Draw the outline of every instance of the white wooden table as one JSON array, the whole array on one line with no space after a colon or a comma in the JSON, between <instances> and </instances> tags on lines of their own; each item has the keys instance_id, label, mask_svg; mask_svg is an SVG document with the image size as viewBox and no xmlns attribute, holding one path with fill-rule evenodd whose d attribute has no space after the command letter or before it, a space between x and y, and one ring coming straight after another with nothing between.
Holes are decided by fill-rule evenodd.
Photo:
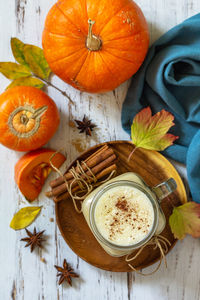
<instances>
[{"instance_id":1,"label":"white wooden table","mask_svg":"<svg viewBox=\"0 0 200 300\"><path fill-rule=\"evenodd\" d=\"M16 232L8 227L13 214L21 207L29 205L19 192L14 182L14 165L22 154L12 151L0 146L0 276L0 300L8 300L13 299L22 300L54 300L59 299L96 300L100 299L141 300L200 300L200 294L200 240L189 237L177 244L172 252L167 256L168 266L167 271L162 265L157 273L149 277L142 277L133 273L114 273L103 271L93 267L77 257L69 248L64 241L55 222L50 222L50 218L55 218L53 203L45 197L43 191L35 205L43 205L42 213L34 224L30 227L31 231L35 224L38 230L45 229L48 239L44 250L35 251L31 254L28 248L24 248L24 244L19 240L26 235L24 230ZM77 147L83 149L100 142L119 139L129 139L128 135L122 130L120 120L121 106L127 90L128 82L124 84L114 91L103 95L92 95L81 93L54 77L52 82L68 93L75 103L74 107L57 91L49 88L47 92L55 101L59 108L61 115L61 124L57 133L47 146L57 149L64 148L64 152L68 157L67 164L79 154ZM10 45L10 38L16 36L25 42L41 46L41 36L46 14L56 0L0 0L0 61L13 60ZM137 0L148 21L151 34L152 41L178 23L200 11L200 0ZM58 287L54 264L61 265L65 257L80 275L80 279L74 279L72 289L66 285ZM82 118L84 113L94 121L99 127L92 139L80 135L68 125L69 121L75 118ZM0 92L3 92L9 81L0 75ZM46 263L42 262L41 258L45 258ZM150 271L153 267L149 267L146 271ZM47 181L44 190L49 185Z\"/></svg>"}]
</instances>

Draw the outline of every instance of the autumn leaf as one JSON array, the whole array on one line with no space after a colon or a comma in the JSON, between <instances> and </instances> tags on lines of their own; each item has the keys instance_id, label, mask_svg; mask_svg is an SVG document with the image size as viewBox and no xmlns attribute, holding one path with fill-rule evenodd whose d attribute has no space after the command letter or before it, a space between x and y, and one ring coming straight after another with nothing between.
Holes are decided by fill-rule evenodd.
<instances>
[{"instance_id":1,"label":"autumn leaf","mask_svg":"<svg viewBox=\"0 0 200 300\"><path fill-rule=\"evenodd\" d=\"M193 202L189 202L177 207L175 207L172 214L169 219L169 224L173 233L175 237L175 238L182 239L184 238L186 234L189 234L196 238L200 237L200 204Z\"/></svg>"},{"instance_id":2,"label":"autumn leaf","mask_svg":"<svg viewBox=\"0 0 200 300\"><path fill-rule=\"evenodd\" d=\"M51 71L47 62L44 56L43 50L40 48L36 46L32 45L25 45L24 48L24 53L25 59L31 69L34 74L42 79L48 79L49 75L50 75Z\"/></svg>"},{"instance_id":3,"label":"autumn leaf","mask_svg":"<svg viewBox=\"0 0 200 300\"><path fill-rule=\"evenodd\" d=\"M11 38L11 46L13 54L17 62L21 64L26 66L31 69L33 73L42 79L48 79L49 76L51 71L46 60L42 49L38 47L33 45L25 44L23 42L16 38Z\"/></svg>"},{"instance_id":4,"label":"autumn leaf","mask_svg":"<svg viewBox=\"0 0 200 300\"><path fill-rule=\"evenodd\" d=\"M0 63L0 72L9 79L13 79L13 81L6 89L11 88L15 86L32 86L38 88L42 88L45 84L38 78L32 77L35 75L43 79L47 79L51 71L48 65L44 56L43 51L41 48L31 45L25 44L17 38L11 38L11 46L13 54L16 60L19 64L11 62L4 62Z\"/></svg>"},{"instance_id":5,"label":"autumn leaf","mask_svg":"<svg viewBox=\"0 0 200 300\"><path fill-rule=\"evenodd\" d=\"M135 117L132 124L131 129L131 136L133 144L138 148L142 148L151 150L162 151L169 146L173 144L173 142L179 137L167 133L170 128L174 125L173 121L175 117L170 113L164 110L161 111L152 116L152 113L150 107L147 107L139 112Z\"/></svg>"},{"instance_id":6,"label":"autumn leaf","mask_svg":"<svg viewBox=\"0 0 200 300\"><path fill-rule=\"evenodd\" d=\"M23 42L16 38L11 38L11 46L12 52L14 57L18 63L24 65L28 67L28 65L25 59L24 52L24 48L25 44Z\"/></svg>"},{"instance_id":7,"label":"autumn leaf","mask_svg":"<svg viewBox=\"0 0 200 300\"><path fill-rule=\"evenodd\" d=\"M31 77L29 76L30 77L26 77L15 79L6 89L6 90L15 86L30 86L35 87L41 89L45 84L40 80L36 78Z\"/></svg>"},{"instance_id":8,"label":"autumn leaf","mask_svg":"<svg viewBox=\"0 0 200 300\"><path fill-rule=\"evenodd\" d=\"M0 71L3 75L9 79L13 80L9 86L6 89L16 86L24 85L27 86L32 86L38 88L42 88L45 84L54 88L61 93L72 103L73 103L72 99L68 96L66 92L63 91L59 88L47 80L51 72L51 70L46 60L42 49L36 46L24 43L17 38L13 37L10 42L13 54L15 59L19 64L12 62L0 62Z\"/></svg>"},{"instance_id":9,"label":"autumn leaf","mask_svg":"<svg viewBox=\"0 0 200 300\"><path fill-rule=\"evenodd\" d=\"M29 69L25 66L17 64L18 63L8 62L0 62L0 71L3 75L9 79L10 79L14 80L22 77L26 77L31 75L31 73Z\"/></svg>"},{"instance_id":10,"label":"autumn leaf","mask_svg":"<svg viewBox=\"0 0 200 300\"><path fill-rule=\"evenodd\" d=\"M25 228L31 224L36 218L40 212L41 211L41 207L37 207L29 206L30 207L25 207L19 210L14 216L10 224L10 227L15 230L17 230Z\"/></svg>"}]
</instances>

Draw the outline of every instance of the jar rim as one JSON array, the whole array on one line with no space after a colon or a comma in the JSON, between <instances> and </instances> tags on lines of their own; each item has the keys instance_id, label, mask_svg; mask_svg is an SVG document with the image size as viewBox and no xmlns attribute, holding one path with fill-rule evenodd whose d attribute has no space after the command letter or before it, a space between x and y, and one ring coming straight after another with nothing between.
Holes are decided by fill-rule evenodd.
<instances>
[{"instance_id":1,"label":"jar rim","mask_svg":"<svg viewBox=\"0 0 200 300\"><path fill-rule=\"evenodd\" d=\"M119 180L107 184L99 191L97 193L94 197L92 202L90 206L89 215L91 228L96 238L100 240L100 242L113 249L117 250L121 250L136 249L147 243L151 238L154 234L158 225L158 216L159 214L158 209L159 211L158 205L159 205L157 201L153 196L148 190L148 185L145 189L141 184L131 181L127 180ZM150 232L146 235L144 239L143 239L137 243L132 244L124 246L125 245L120 245L113 243L102 236L97 227L95 221L95 209L98 201L104 193L116 186L120 186L129 186L137 188L145 194L151 202L154 214L154 219Z\"/></svg>"}]
</instances>

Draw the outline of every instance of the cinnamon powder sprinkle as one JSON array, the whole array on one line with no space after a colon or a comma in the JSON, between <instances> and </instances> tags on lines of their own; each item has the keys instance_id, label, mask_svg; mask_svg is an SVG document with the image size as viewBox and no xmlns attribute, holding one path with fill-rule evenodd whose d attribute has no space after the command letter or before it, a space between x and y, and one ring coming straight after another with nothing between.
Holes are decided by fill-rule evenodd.
<instances>
[{"instance_id":1,"label":"cinnamon powder sprinkle","mask_svg":"<svg viewBox=\"0 0 200 300\"><path fill-rule=\"evenodd\" d=\"M117 232L123 234L123 230L124 229L120 230L120 225L123 225L124 221L126 223L130 223L132 227L132 229L135 229L135 221L137 221L142 222L144 226L149 227L149 225L147 219L139 218L138 214L137 213L137 206L136 208L130 207L125 197L119 197L116 202L115 206L118 210L115 214L113 218L113 222L110 224L110 228L111 227L109 236L112 241ZM148 234L148 230L142 230L141 226L138 226L137 229L139 232L141 229L144 233ZM136 218L132 218L132 213L133 213L136 212L135 217ZM133 220L134 222L134 223L132 222ZM105 208L107 207L106 205Z\"/></svg>"},{"instance_id":2,"label":"cinnamon powder sprinkle","mask_svg":"<svg viewBox=\"0 0 200 300\"><path fill-rule=\"evenodd\" d=\"M137 243L143 239L148 235L153 223L153 208L147 196L135 188L123 186L121 188L117 187L113 188L105 193L99 200L97 204L95 214L95 218L96 224L98 229L102 235L106 239L118 245L131 245Z\"/></svg>"},{"instance_id":3,"label":"cinnamon powder sprinkle","mask_svg":"<svg viewBox=\"0 0 200 300\"><path fill-rule=\"evenodd\" d=\"M119 199L115 206L121 210L124 211L128 211L127 201L125 200L123 200Z\"/></svg>"}]
</instances>

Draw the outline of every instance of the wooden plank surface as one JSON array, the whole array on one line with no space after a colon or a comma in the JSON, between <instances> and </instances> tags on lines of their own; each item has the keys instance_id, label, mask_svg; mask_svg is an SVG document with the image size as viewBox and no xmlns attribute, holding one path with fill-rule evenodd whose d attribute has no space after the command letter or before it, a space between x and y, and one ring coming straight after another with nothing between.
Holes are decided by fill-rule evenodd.
<instances>
[{"instance_id":1,"label":"wooden plank surface","mask_svg":"<svg viewBox=\"0 0 200 300\"><path fill-rule=\"evenodd\" d=\"M43 192L35 203L43 206L43 211L35 223L38 230L46 229L47 241L44 249L31 254L20 240L25 235L25 231L15 232L8 227L14 212L28 204L19 192L14 182L14 164L22 154L12 151L0 146L0 199L1 203L0 216L0 300L50 300L63 299L92 300L109 299L132 300L200 300L200 280L199 253L200 241L188 237L183 241L178 243L174 249L167 257L168 265L167 271L163 265L157 273L149 277L142 277L132 273L113 273L96 269L80 259L71 251L65 243L55 223L50 222L50 218L55 218L53 203L45 197ZM48 94L57 102L61 115L61 124L55 137L49 142L48 146L57 149L62 148L68 159L67 164L83 150L97 143L110 140L123 139L129 139L122 129L120 119L121 108L128 86L128 81L111 93L99 95L91 95L82 93L65 84L58 77L53 77L51 81L62 90L66 90L75 103L74 107L58 92L51 88L47 89ZM16 36L25 42L41 46L41 35L46 14L51 6L55 3L55 0L0 0L0 61L13 60L10 48L10 38ZM200 12L200 0L137 0L148 20L152 41L172 27L188 17ZM53 264L61 265L63 258L67 258L71 264L80 275L80 279L74 280L72 289L66 285L59 287L56 281L56 271ZM81 119L85 113L99 126L92 138L86 138L69 126L69 121L75 118ZM4 90L9 81L0 75L0 93ZM45 258L46 263L42 262L40 258ZM47 189L48 181L43 189ZM153 268L149 267L147 272Z\"/></svg>"}]
</instances>

